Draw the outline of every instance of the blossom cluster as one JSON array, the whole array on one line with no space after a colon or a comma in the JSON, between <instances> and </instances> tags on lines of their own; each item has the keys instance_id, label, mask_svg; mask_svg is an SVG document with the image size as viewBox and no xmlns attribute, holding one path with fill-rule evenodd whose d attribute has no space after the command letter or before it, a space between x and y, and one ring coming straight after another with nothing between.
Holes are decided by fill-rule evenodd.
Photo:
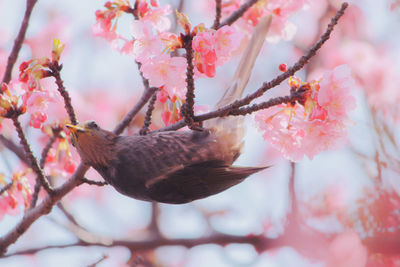
<instances>
[{"instance_id":1,"label":"blossom cluster","mask_svg":"<svg viewBox=\"0 0 400 267\"><path fill-rule=\"evenodd\" d=\"M94 34L102 37L111 42L111 46L122 52L133 56L135 60L141 64L140 70L145 78L149 80L150 85L161 89L161 94L166 94L169 105L164 105L165 111L162 115L164 121L168 124L180 117L178 107L180 107L185 96L187 62L185 56L171 55L178 49L184 48L185 44L183 40L184 35L192 37L192 47L194 54L193 63L195 67L195 79L202 77L214 77L216 73L216 67L225 64L240 45L243 35L231 26L224 26L217 30L207 28L202 24L192 27L187 17L177 11L178 22L184 30L185 34L177 35L168 31L172 22L168 17L172 11L169 5L160 6L156 1L137 1L134 9L130 7L128 1L115 1L105 3L106 11L96 11L96 18L97 22L93 27ZM131 32L133 41L117 33L117 19L124 13L133 14L135 18L131 25ZM123 46L118 45L122 40Z\"/></svg>"},{"instance_id":2,"label":"blossom cluster","mask_svg":"<svg viewBox=\"0 0 400 267\"><path fill-rule=\"evenodd\" d=\"M8 190L7 190L0 195L0 221L5 214L15 215L19 213L19 207L23 204L26 210L29 206L32 195L32 189L30 184L29 184L27 176L31 173L31 169L27 169L24 171L19 171L15 172L9 182L7 182L6 176L0 173L0 184L2 188L11 182L11 185Z\"/></svg>"},{"instance_id":3,"label":"blossom cluster","mask_svg":"<svg viewBox=\"0 0 400 267\"><path fill-rule=\"evenodd\" d=\"M299 10L308 6L309 0L259 0L244 13L234 25L235 28L243 32L251 32L253 27L256 26L261 18L272 13L273 18L270 30L267 39L268 41L276 42L281 39L288 40L292 39L296 31L296 27L293 23L289 21L290 16ZM244 0L222 0L222 18L224 19L237 10L248 1ZM207 12L214 12L215 8L215 0L202 1L202 3Z\"/></svg>"},{"instance_id":4,"label":"blossom cluster","mask_svg":"<svg viewBox=\"0 0 400 267\"><path fill-rule=\"evenodd\" d=\"M355 100L351 93L351 89L354 85L354 81L351 77L349 67L342 65L337 67L332 71L327 71L320 81L314 81L306 83L301 82L298 78L292 77L289 81L289 85L293 88L307 88L308 93L305 102L301 104L282 104L256 113L255 120L259 129L264 133L264 137L273 147L277 149L287 158L293 161L300 161L306 154L311 160L314 156L322 151L336 148L342 144L346 134L346 128L352 123L349 119L349 111L355 108Z\"/></svg>"},{"instance_id":5,"label":"blossom cluster","mask_svg":"<svg viewBox=\"0 0 400 267\"><path fill-rule=\"evenodd\" d=\"M9 88L8 84L4 83L2 83L0 87L0 117L10 118L16 116L18 116L26 112L26 106L22 103L22 99L20 95L16 94Z\"/></svg>"}]
</instances>

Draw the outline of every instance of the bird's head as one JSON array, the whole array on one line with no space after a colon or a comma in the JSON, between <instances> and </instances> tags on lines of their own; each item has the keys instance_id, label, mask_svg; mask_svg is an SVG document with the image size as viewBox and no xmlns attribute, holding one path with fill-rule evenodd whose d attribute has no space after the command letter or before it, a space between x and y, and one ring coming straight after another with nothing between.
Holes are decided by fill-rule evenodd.
<instances>
[{"instance_id":1,"label":"bird's head","mask_svg":"<svg viewBox=\"0 0 400 267\"><path fill-rule=\"evenodd\" d=\"M104 130L99 127L95 121L88 121L76 125L66 124L66 127L71 131L71 137L72 145L76 147L81 157L82 161L91 165L100 164L106 164L110 159L113 155L113 148L117 136L111 132Z\"/></svg>"}]
</instances>

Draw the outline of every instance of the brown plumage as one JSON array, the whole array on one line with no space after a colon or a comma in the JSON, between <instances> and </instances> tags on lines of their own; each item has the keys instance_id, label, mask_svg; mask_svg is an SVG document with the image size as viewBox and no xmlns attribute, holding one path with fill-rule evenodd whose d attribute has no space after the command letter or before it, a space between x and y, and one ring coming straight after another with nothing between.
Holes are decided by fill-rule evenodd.
<instances>
[{"instance_id":1,"label":"brown plumage","mask_svg":"<svg viewBox=\"0 0 400 267\"><path fill-rule=\"evenodd\" d=\"M67 125L72 134L72 143L77 149L83 162L95 168L109 184L122 194L141 200L154 201L177 204L188 202L215 194L241 182L248 176L265 168L266 167L236 167L231 165L241 153L244 130L242 118L234 117L211 119L204 124L206 129L202 131L169 131L149 134L144 136L117 136L111 132L102 129L93 121L86 122L78 125ZM216 109L230 103L241 96L249 78L252 69L269 27L272 18L268 17L261 20L252 37L235 74L233 85L227 89L221 100L217 103Z\"/></svg>"}]
</instances>

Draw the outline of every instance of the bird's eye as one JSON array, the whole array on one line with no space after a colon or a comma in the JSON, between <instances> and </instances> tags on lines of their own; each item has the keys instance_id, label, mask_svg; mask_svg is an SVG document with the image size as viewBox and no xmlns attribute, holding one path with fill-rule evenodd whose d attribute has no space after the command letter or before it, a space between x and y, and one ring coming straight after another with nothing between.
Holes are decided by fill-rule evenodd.
<instances>
[{"instance_id":1,"label":"bird's eye","mask_svg":"<svg viewBox=\"0 0 400 267\"><path fill-rule=\"evenodd\" d=\"M87 128L94 129L98 129L99 128L96 122L92 121L87 124Z\"/></svg>"}]
</instances>

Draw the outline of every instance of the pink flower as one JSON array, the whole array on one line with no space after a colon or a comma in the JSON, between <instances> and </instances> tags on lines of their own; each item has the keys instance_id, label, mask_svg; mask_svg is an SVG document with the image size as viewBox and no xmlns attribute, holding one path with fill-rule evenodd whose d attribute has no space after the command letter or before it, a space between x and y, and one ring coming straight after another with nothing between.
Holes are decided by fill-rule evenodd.
<instances>
[{"instance_id":1,"label":"pink flower","mask_svg":"<svg viewBox=\"0 0 400 267\"><path fill-rule=\"evenodd\" d=\"M161 54L162 50L162 43L161 39L158 35L154 33L151 24L148 22L134 21L131 25L131 30L132 34L135 39L133 46L133 54L136 60L143 63L147 60L150 60L150 57Z\"/></svg>"},{"instance_id":2,"label":"pink flower","mask_svg":"<svg viewBox=\"0 0 400 267\"><path fill-rule=\"evenodd\" d=\"M328 113L329 119L335 119L339 120L346 119L349 111L354 109L356 105L355 100L353 96L349 94L350 90L355 87L354 81L351 77L350 68L346 65L337 66L333 71L329 71L325 73L320 83L320 89L318 93L318 104L323 107Z\"/></svg>"},{"instance_id":3,"label":"pink flower","mask_svg":"<svg viewBox=\"0 0 400 267\"><path fill-rule=\"evenodd\" d=\"M218 61L217 65L221 65L228 61L232 55L232 51L233 52L237 50L243 38L243 34L239 32L234 28L230 26L226 25L216 31L214 34L215 49Z\"/></svg>"},{"instance_id":4,"label":"pink flower","mask_svg":"<svg viewBox=\"0 0 400 267\"><path fill-rule=\"evenodd\" d=\"M186 59L182 57L172 57L168 54L161 54L150 59L144 62L141 68L141 70L145 78L149 79L151 86L159 87L163 87L167 91L170 96L177 95L183 98L185 93L186 83L185 78L186 65L187 67Z\"/></svg>"},{"instance_id":5,"label":"pink flower","mask_svg":"<svg viewBox=\"0 0 400 267\"><path fill-rule=\"evenodd\" d=\"M117 38L119 36L115 33L116 28L112 23L114 19L118 16L120 12L118 10L114 9L113 10L109 10L102 12L104 11L98 10L96 12L96 19L97 23L96 24L92 26L92 33L96 36L98 36L104 38L109 41L111 41Z\"/></svg>"},{"instance_id":6,"label":"pink flower","mask_svg":"<svg viewBox=\"0 0 400 267\"><path fill-rule=\"evenodd\" d=\"M194 57L195 66L199 72L204 74L209 77L214 77L216 73L216 65L222 65L229 60L233 53L238 47L240 43L242 38L242 34L237 32L233 27L229 26L224 26L215 32L209 31L204 31L199 33L194 37L192 45L194 52L195 52Z\"/></svg>"},{"instance_id":7,"label":"pink flower","mask_svg":"<svg viewBox=\"0 0 400 267\"><path fill-rule=\"evenodd\" d=\"M29 174L32 172L29 168L24 171L18 171L14 173L12 178L7 182L4 175L0 174L0 186L2 187L12 181L11 187L0 196L0 219L6 214L14 216L19 214L19 207L23 204L26 210L29 206L32 194L32 189L28 179Z\"/></svg>"},{"instance_id":8,"label":"pink flower","mask_svg":"<svg viewBox=\"0 0 400 267\"><path fill-rule=\"evenodd\" d=\"M30 122L30 126L34 127L35 128L40 129L43 125L43 124L47 119L47 115L45 113L41 112L37 112L32 114L31 113Z\"/></svg>"},{"instance_id":9,"label":"pink flower","mask_svg":"<svg viewBox=\"0 0 400 267\"><path fill-rule=\"evenodd\" d=\"M252 32L254 26L256 26L261 18L267 15L273 14L274 16L269 34L267 40L272 41L278 41L282 38L287 39L285 40L291 39L296 31L295 25L288 20L291 15L304 7L308 2L308 0L260 0L248 9L244 14L234 25L234 27L242 32ZM222 6L222 18L228 16L246 2L246 0L230 0L228 1L223 1ZM206 11L204 12L213 12L215 9L215 1L197 1L202 3L200 7Z\"/></svg>"},{"instance_id":10,"label":"pink flower","mask_svg":"<svg viewBox=\"0 0 400 267\"><path fill-rule=\"evenodd\" d=\"M297 88L302 85L308 86L310 92L304 106L298 104L291 106L291 104L275 106L269 109L260 111L255 115L255 120L259 129L264 132L264 137L271 145L282 153L287 158L293 161L298 161L302 159L304 155L311 159L317 154L325 150L334 149L342 145L346 134L346 129L350 124L348 117L348 112L355 108L355 101L350 91L354 82L350 76L350 72L347 66L340 66L331 71L326 72L320 82L302 83L295 79L289 81L292 86L297 85Z\"/></svg>"},{"instance_id":11,"label":"pink flower","mask_svg":"<svg viewBox=\"0 0 400 267\"><path fill-rule=\"evenodd\" d=\"M142 18L143 23L144 22L150 22L155 29L160 32L163 32L168 30L171 26L171 22L169 18L167 17L170 13L171 15L171 10L170 5L165 5L163 6L158 8L150 9L146 12Z\"/></svg>"}]
</instances>

